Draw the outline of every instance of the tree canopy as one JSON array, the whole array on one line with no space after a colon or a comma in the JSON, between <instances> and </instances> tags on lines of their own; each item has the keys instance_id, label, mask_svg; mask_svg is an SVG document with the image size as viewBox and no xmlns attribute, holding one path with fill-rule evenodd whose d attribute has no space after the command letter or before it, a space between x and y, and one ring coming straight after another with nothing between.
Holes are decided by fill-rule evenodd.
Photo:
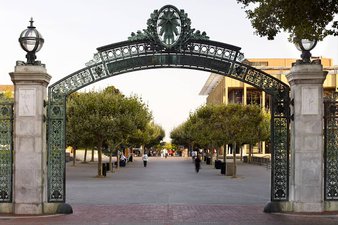
<instances>
[{"instance_id":1,"label":"tree canopy","mask_svg":"<svg viewBox=\"0 0 338 225\"><path fill-rule=\"evenodd\" d=\"M5 91L0 93L0 102L7 102L11 100L13 100L14 97L12 92L9 90L5 90Z\"/></svg>"},{"instance_id":2,"label":"tree canopy","mask_svg":"<svg viewBox=\"0 0 338 225\"><path fill-rule=\"evenodd\" d=\"M187 121L180 126L174 129L170 134L174 144L189 144L191 148L195 145L205 148L209 148L220 147L227 144L231 144L233 147L234 172L233 176L236 176L236 145L240 146L244 144L248 144L253 145L260 141L267 140L269 136L269 116L265 113L256 105L248 105L244 106L239 104L232 104L226 105L223 104L219 105L210 105L202 106L193 113L191 113Z\"/></svg>"},{"instance_id":3,"label":"tree canopy","mask_svg":"<svg viewBox=\"0 0 338 225\"><path fill-rule=\"evenodd\" d=\"M258 106L250 105L245 106L237 104L230 104L228 105L210 105L202 106L194 112L190 114L189 119L173 130L170 135L172 142L176 144L192 146L196 144L202 147L217 146L221 146L225 144L231 144L235 142L239 145L246 144L254 144L260 141L266 140L269 138L270 130L269 131L270 118L267 113L264 113Z\"/></svg>"},{"instance_id":4,"label":"tree canopy","mask_svg":"<svg viewBox=\"0 0 338 225\"><path fill-rule=\"evenodd\" d=\"M103 145L109 144L112 146L117 146L121 144L127 144L128 138L138 130L144 131L148 123L151 121L152 117L151 113L148 108L137 96L125 97L115 87L107 87L104 91L98 92L78 93L74 93L68 98L67 107L67 143L74 146L79 145L85 146L89 145L97 147L99 159L98 166L98 176L102 175L101 165L102 157L102 149Z\"/></svg>"},{"instance_id":5,"label":"tree canopy","mask_svg":"<svg viewBox=\"0 0 338 225\"><path fill-rule=\"evenodd\" d=\"M295 41L300 39L319 40L323 40L326 36L331 35L338 36L338 21L334 19L338 12L338 0L237 0L237 2L242 4L248 17L251 21L253 27L258 35L262 37L266 37L270 40L274 39L276 35L282 31L286 32L290 34L289 41Z\"/></svg>"}]
</instances>

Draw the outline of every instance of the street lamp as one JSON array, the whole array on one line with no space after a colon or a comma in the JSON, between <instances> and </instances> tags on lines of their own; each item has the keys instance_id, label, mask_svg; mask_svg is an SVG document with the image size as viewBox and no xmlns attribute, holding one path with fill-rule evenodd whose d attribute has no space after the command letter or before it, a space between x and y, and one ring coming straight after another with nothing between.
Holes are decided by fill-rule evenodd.
<instances>
[{"instance_id":1,"label":"street lamp","mask_svg":"<svg viewBox=\"0 0 338 225\"><path fill-rule=\"evenodd\" d=\"M302 60L302 63L311 63L311 55L310 51L316 46L317 42L317 40L302 39L298 41L296 41L294 42L297 49L302 52L301 56Z\"/></svg>"},{"instance_id":2,"label":"street lamp","mask_svg":"<svg viewBox=\"0 0 338 225\"><path fill-rule=\"evenodd\" d=\"M27 64L31 64L32 65L36 64L35 59L37 58L36 57L35 53L39 51L42 47L44 42L44 40L41 34L37 31L33 25L33 18L31 18L30 23L30 24L21 34L19 40L21 46L23 50L27 52L26 56L27 60Z\"/></svg>"}]
</instances>

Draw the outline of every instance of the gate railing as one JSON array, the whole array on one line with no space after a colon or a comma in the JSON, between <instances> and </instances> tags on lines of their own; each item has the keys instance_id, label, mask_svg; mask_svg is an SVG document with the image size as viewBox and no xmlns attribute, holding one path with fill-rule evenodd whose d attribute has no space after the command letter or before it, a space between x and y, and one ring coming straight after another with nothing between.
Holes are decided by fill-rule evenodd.
<instances>
[{"instance_id":1,"label":"gate railing","mask_svg":"<svg viewBox=\"0 0 338 225\"><path fill-rule=\"evenodd\" d=\"M338 201L338 101L336 101L336 98L324 99L324 186L324 192L325 190L324 196L325 200L332 201Z\"/></svg>"},{"instance_id":2,"label":"gate railing","mask_svg":"<svg viewBox=\"0 0 338 225\"><path fill-rule=\"evenodd\" d=\"M7 203L12 202L12 191L13 175L12 177L13 171L13 103L0 103L0 203Z\"/></svg>"}]
</instances>

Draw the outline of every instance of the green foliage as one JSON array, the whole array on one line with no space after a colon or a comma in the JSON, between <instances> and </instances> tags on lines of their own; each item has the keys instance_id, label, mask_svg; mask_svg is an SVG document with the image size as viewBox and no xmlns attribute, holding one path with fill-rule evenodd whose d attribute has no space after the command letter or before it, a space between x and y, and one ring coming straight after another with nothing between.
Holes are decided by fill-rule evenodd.
<instances>
[{"instance_id":1,"label":"green foliage","mask_svg":"<svg viewBox=\"0 0 338 225\"><path fill-rule=\"evenodd\" d=\"M101 147L105 142L114 146L122 144L127 144L128 137L132 135L138 130L144 130L151 119L151 114L146 105L136 96L128 97L123 96L115 87L109 87L101 92L75 93L68 98L67 107L67 140L68 144L81 146L85 147L90 146L94 146Z\"/></svg>"},{"instance_id":2,"label":"green foliage","mask_svg":"<svg viewBox=\"0 0 338 225\"><path fill-rule=\"evenodd\" d=\"M202 106L190 115L189 119L171 132L170 137L172 138L172 142L179 145L191 145L196 144L202 147L212 147L235 143L239 145L246 144L254 144L260 141L268 139L270 134L270 119L267 113L262 112L258 106L250 105L245 106L237 104L231 104L227 105L210 105Z\"/></svg>"},{"instance_id":3,"label":"green foliage","mask_svg":"<svg viewBox=\"0 0 338 225\"><path fill-rule=\"evenodd\" d=\"M251 21L253 27L259 36L266 36L269 40L273 40L276 35L282 31L290 33L290 42L296 37L301 39L318 40L322 40L329 35L338 35L338 21L334 21L334 17L338 12L338 1L334 0L237 0L237 2L243 4L248 17Z\"/></svg>"},{"instance_id":4,"label":"green foliage","mask_svg":"<svg viewBox=\"0 0 338 225\"><path fill-rule=\"evenodd\" d=\"M102 152L111 155L116 148L121 145L128 145L127 141L130 136L135 134L139 130L145 130L152 117L150 112L146 105L136 96L128 97L123 96L117 88L109 87L101 92L75 93L69 96L67 103L67 141L69 145L87 147L92 146L96 146L98 150L98 176L102 176Z\"/></svg>"},{"instance_id":5,"label":"green foliage","mask_svg":"<svg viewBox=\"0 0 338 225\"><path fill-rule=\"evenodd\" d=\"M0 93L0 102L8 102L12 100L13 100L14 97L12 92L9 90L5 90L5 91Z\"/></svg>"},{"instance_id":6,"label":"green foliage","mask_svg":"<svg viewBox=\"0 0 338 225\"><path fill-rule=\"evenodd\" d=\"M151 121L143 128L145 129L137 129L128 139L128 141L129 145L134 146L140 146L142 145L147 147L148 148L158 145L161 142L165 135L165 132L161 126L156 124L155 123Z\"/></svg>"}]
</instances>

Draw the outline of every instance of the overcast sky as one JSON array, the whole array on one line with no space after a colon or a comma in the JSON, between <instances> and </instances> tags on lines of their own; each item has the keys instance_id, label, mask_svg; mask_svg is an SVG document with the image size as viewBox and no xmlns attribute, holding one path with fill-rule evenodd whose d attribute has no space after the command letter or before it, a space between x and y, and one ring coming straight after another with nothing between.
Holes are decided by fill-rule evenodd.
<instances>
[{"instance_id":1,"label":"overcast sky","mask_svg":"<svg viewBox=\"0 0 338 225\"><path fill-rule=\"evenodd\" d=\"M114 0L59 0L55 1L37 0L0 0L0 24L2 28L0 40L1 47L0 64L0 84L12 84L8 73L14 71L15 61L20 60L25 61L25 53L20 47L18 41L19 35L29 24L30 16L34 19L36 28L44 36L45 44L37 56L46 66L48 72L52 77L51 84L68 75L84 67L86 62L92 59L97 47L127 40L131 32L135 32L146 28L146 22L153 10L158 9L165 5L170 4L185 10L191 20L193 28L206 32L210 39L241 47L246 58L298 58L300 54L292 44L287 41L288 34L280 34L273 42L254 35L254 31L241 6L234 0L127 0L120 1ZM148 104L153 113L155 122L161 125L169 135L170 130L186 120L189 114L205 102L205 96L198 95L210 73L192 70L157 69L129 73L110 78L95 84L89 88L101 89L109 85L114 85L126 95L137 94ZM312 51L312 55L333 58L335 64L338 64L338 37L330 37L317 44L316 48Z\"/></svg>"}]
</instances>

